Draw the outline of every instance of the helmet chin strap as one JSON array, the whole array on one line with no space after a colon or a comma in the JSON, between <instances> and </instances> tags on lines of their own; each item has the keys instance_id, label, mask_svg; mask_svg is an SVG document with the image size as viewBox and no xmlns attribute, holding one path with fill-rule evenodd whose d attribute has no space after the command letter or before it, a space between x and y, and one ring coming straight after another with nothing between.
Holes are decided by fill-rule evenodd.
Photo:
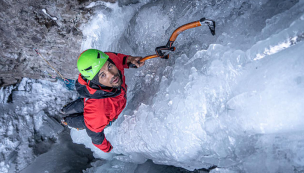
<instances>
[{"instance_id":1,"label":"helmet chin strap","mask_svg":"<svg viewBox=\"0 0 304 173\"><path fill-rule=\"evenodd\" d=\"M99 82L99 78L97 74L91 81L92 83L106 89L110 89L113 87L109 87L104 85Z\"/></svg>"},{"instance_id":2,"label":"helmet chin strap","mask_svg":"<svg viewBox=\"0 0 304 173\"><path fill-rule=\"evenodd\" d=\"M121 86L117 87L110 87L103 85L100 83L99 82L95 83L92 81L91 80L92 83L101 87L102 88L110 90L111 89L116 89L120 90L121 88Z\"/></svg>"},{"instance_id":3,"label":"helmet chin strap","mask_svg":"<svg viewBox=\"0 0 304 173\"><path fill-rule=\"evenodd\" d=\"M103 85L99 83L99 81L98 72L91 81L93 83L97 85Z\"/></svg>"}]
</instances>

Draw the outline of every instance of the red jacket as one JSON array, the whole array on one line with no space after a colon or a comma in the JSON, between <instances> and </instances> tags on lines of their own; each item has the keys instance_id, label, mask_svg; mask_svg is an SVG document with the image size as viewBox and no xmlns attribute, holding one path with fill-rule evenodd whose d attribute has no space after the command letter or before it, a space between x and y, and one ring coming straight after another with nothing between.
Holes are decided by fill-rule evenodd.
<instances>
[{"instance_id":1,"label":"red jacket","mask_svg":"<svg viewBox=\"0 0 304 173\"><path fill-rule=\"evenodd\" d=\"M119 114L122 112L126 105L127 100L126 95L127 90L127 86L125 83L124 68L128 68L127 62L127 55L121 54L111 53L105 52L114 63L118 69L121 75L122 80L122 84L120 89L116 89L107 87L95 86L87 80L80 74L76 83L76 88L79 94L85 98L84 107L84 120L87 127L91 132L90 133L88 132L89 135L92 139L93 144L100 149L108 153L112 148L111 144L107 140L105 137L102 141L98 142L93 142L101 139L104 135L103 131L106 126L113 120L118 118ZM93 132L93 136L89 134ZM98 138L100 139L93 139Z\"/></svg>"}]
</instances>

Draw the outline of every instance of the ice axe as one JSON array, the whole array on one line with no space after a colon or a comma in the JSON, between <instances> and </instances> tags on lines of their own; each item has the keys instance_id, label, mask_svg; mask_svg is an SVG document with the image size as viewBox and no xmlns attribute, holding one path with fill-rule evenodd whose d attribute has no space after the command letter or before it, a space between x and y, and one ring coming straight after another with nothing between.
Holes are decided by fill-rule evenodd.
<instances>
[{"instance_id":1,"label":"ice axe","mask_svg":"<svg viewBox=\"0 0 304 173\"><path fill-rule=\"evenodd\" d=\"M159 57L163 59L168 59L169 57L169 53L165 53L162 51L175 51L175 47L172 46L178 35L182 32L188 29L189 29L201 26L204 24L206 24L209 28L211 32L212 35L215 35L215 21L209 19L203 18L200 19L200 20L183 25L176 29L172 34L169 40L165 46L162 46L155 48L156 54L147 56L141 59L138 63L146 61L146 60ZM129 66L129 67L133 68L137 68L135 64L130 63Z\"/></svg>"}]
</instances>

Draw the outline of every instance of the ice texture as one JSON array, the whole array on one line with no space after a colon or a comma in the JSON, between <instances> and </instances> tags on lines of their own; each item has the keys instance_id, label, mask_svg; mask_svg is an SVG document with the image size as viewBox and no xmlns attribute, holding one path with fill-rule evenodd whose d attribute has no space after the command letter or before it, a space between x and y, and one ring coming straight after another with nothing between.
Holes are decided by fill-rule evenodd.
<instances>
[{"instance_id":1,"label":"ice texture","mask_svg":"<svg viewBox=\"0 0 304 173\"><path fill-rule=\"evenodd\" d=\"M218 166L211 172L304 172L304 139L303 135L304 111L304 60L303 56L304 18L304 1L276 1L272 0L246 1L233 0L229 1L160 1L142 1L138 4L125 7L107 5L112 11L102 11L93 18L90 25L84 28L84 33L88 36L83 45L89 45L105 51L113 51L143 56L153 54L154 47L165 45L171 34L177 27L204 17L216 20L216 36L212 36L206 26L188 30L180 34L174 44L177 48L169 60L154 59L146 61L146 66L136 71L126 70L128 89L128 105L113 126L105 130L106 136L114 148L111 154L102 154L94 149L85 133L78 131L73 131L72 135L76 143L83 143L94 150L97 157L120 160L117 166L124 163L128 168L131 162L141 164L149 159L158 164L172 165L190 170ZM105 170L105 166L96 165L87 172Z\"/></svg>"},{"instance_id":2,"label":"ice texture","mask_svg":"<svg viewBox=\"0 0 304 173\"><path fill-rule=\"evenodd\" d=\"M46 152L50 149L50 145L57 140L58 134L62 132L63 127L55 117L59 115L59 109L68 102L78 97L76 92L67 89L62 81L54 82L43 80L39 80L23 78L20 84L0 89L0 96L1 100L0 109L0 154L0 173L15 172L19 172L31 164L35 160L35 156Z\"/></svg>"}]
</instances>

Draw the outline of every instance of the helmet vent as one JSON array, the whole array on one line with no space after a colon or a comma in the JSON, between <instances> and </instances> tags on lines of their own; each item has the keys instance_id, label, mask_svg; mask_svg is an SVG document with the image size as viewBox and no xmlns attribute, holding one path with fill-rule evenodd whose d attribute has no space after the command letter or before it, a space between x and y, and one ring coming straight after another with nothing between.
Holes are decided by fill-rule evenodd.
<instances>
[{"instance_id":1,"label":"helmet vent","mask_svg":"<svg viewBox=\"0 0 304 173\"><path fill-rule=\"evenodd\" d=\"M98 52L97 60L98 59L100 58L100 53Z\"/></svg>"},{"instance_id":2,"label":"helmet vent","mask_svg":"<svg viewBox=\"0 0 304 173\"><path fill-rule=\"evenodd\" d=\"M89 67L83 70L87 71L92 69L92 66Z\"/></svg>"}]
</instances>

